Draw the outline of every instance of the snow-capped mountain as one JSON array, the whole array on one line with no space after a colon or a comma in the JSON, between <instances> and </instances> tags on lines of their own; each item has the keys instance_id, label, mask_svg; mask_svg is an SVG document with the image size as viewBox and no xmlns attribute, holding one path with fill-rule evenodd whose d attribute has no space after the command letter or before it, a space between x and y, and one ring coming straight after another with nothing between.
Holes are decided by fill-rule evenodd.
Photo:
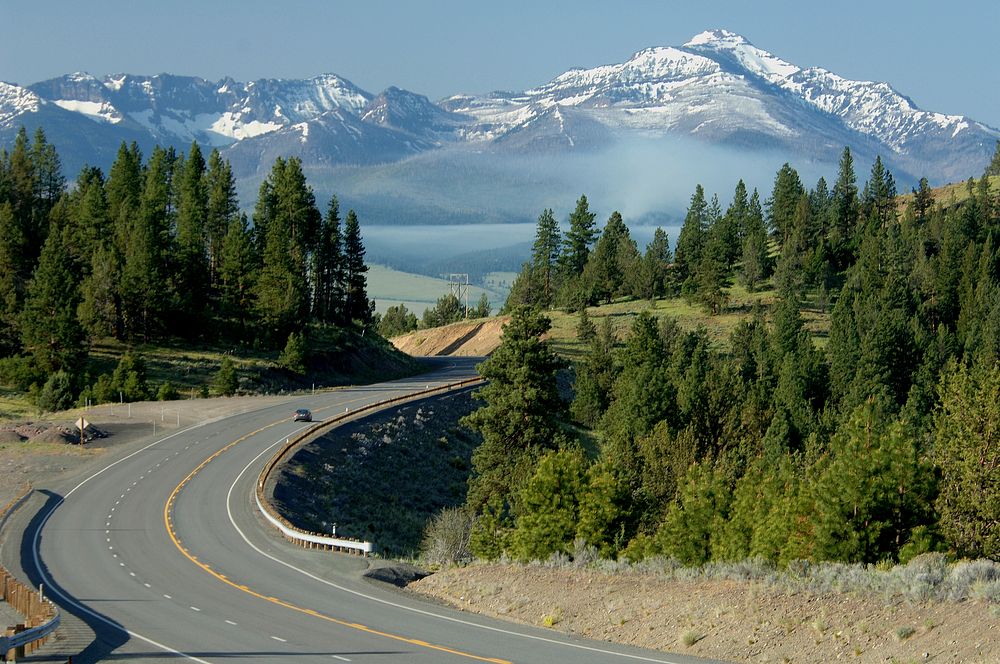
<instances>
[{"instance_id":1,"label":"snow-capped mountain","mask_svg":"<svg viewBox=\"0 0 1000 664\"><path fill-rule=\"evenodd\" d=\"M568 71L545 84L521 93L495 93L484 97L456 96L442 101L444 108L476 118L463 134L469 140L493 142L511 139L514 134L528 134L521 143L577 147L581 138L566 121L552 123L551 118L586 117L617 137L630 133L650 136L687 135L713 142L760 149L781 150L810 159L831 159L847 144L864 156L878 154L909 176L928 174L933 179L948 179L977 173L992 153L998 131L963 116L951 116L921 110L887 83L847 80L821 68L799 68L753 45L746 38L721 29L698 34L681 47L644 48L624 63ZM583 136L594 137L593 124L586 126Z\"/></svg>"},{"instance_id":2,"label":"snow-capped mountain","mask_svg":"<svg viewBox=\"0 0 1000 664\"><path fill-rule=\"evenodd\" d=\"M759 48L735 33L717 29L697 35L682 46L645 48L623 63L567 71L546 83L525 91L453 96L434 104L424 96L392 87L375 96L333 73L300 80L263 79L243 84L229 78L214 82L195 77L73 74L23 87L0 82L0 142L8 143L19 126L42 126L60 151L70 177L82 163L109 164L121 140L137 141L145 151L158 142L183 150L192 141L222 149L243 177L255 176L268 169L274 157L296 155L313 169L395 163L425 152L442 151L438 163L454 151L508 157L577 154L650 138L681 136L747 151L784 154L791 163L834 163L844 145L850 145L862 162L880 153L903 183L925 174L935 183L981 173L1000 132L970 118L924 111L885 82L851 81L819 67L802 68Z\"/></svg>"}]
</instances>

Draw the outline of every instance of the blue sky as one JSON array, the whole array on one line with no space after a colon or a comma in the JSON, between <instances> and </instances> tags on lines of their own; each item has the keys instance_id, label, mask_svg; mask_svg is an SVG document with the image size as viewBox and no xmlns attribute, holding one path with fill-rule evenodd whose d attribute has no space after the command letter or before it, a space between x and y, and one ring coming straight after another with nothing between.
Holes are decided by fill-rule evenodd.
<instances>
[{"instance_id":1,"label":"blue sky","mask_svg":"<svg viewBox=\"0 0 1000 664\"><path fill-rule=\"evenodd\" d=\"M121 72L148 74L163 72L196 75L215 80L228 74L240 80L268 77L304 77L326 72L337 73L372 93L393 84L437 99L455 93L527 88L546 81L573 66L587 67L622 61L641 48L656 45L679 45L704 29L723 27L743 34L756 45L800 66L821 66L850 78L887 81L925 110L966 115L1000 128L1000 68L995 67L1000 5L996 0L975 0L959 3L919 0L905 2L840 0L823 3L801 1L631 1L521 2L434 1L244 0L75 1L0 0L0 80L25 84L82 69L96 75Z\"/></svg>"}]
</instances>

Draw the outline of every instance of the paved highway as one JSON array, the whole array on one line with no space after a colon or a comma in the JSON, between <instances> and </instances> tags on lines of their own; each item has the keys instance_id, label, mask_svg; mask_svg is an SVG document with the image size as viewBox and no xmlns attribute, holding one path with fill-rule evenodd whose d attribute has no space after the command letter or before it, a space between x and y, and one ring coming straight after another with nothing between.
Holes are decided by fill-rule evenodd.
<instances>
[{"instance_id":1,"label":"paved highway","mask_svg":"<svg viewBox=\"0 0 1000 664\"><path fill-rule=\"evenodd\" d=\"M474 361L462 360L441 363L433 373L410 379L293 398L287 402L192 427L125 450L63 486L52 486L25 507L20 563L24 572L64 609L69 643L78 640L74 663L103 661L160 662L167 658L201 662L253 661L257 662L458 663L490 662L599 664L641 662L685 664L702 660L568 637L549 631L484 618L424 602L361 577L371 561L348 555L305 550L287 543L263 522L253 502L253 488L260 469L280 443L305 427L289 417L295 408L310 408L318 419L391 397L474 376Z\"/></svg>"}]
</instances>

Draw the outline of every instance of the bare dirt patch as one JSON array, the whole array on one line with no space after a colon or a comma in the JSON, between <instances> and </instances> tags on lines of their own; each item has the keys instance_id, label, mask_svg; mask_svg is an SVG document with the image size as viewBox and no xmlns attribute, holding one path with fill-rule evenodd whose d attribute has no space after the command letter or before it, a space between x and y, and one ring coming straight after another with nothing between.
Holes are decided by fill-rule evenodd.
<instances>
[{"instance_id":1,"label":"bare dirt patch","mask_svg":"<svg viewBox=\"0 0 1000 664\"><path fill-rule=\"evenodd\" d=\"M869 595L852 594L820 595L804 593L789 594L760 583L723 580L676 581L638 572L611 574L589 569L568 569L529 565L483 564L443 571L411 584L409 589L475 613L499 617L596 639L735 662L955 662L1000 663L1000 615L996 607L977 601L912 604Z\"/></svg>"},{"instance_id":2,"label":"bare dirt patch","mask_svg":"<svg viewBox=\"0 0 1000 664\"><path fill-rule=\"evenodd\" d=\"M504 316L481 320L457 323L446 326L417 331L391 339L391 343L399 350L414 356L487 356L499 346L502 335L502 327L508 322L509 317Z\"/></svg>"}]
</instances>

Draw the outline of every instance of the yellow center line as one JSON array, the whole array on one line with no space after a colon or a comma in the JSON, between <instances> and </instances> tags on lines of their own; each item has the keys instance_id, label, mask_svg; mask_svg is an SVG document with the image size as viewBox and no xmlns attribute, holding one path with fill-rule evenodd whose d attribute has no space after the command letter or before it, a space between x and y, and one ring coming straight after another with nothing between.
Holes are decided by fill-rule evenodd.
<instances>
[{"instance_id":1,"label":"yellow center line","mask_svg":"<svg viewBox=\"0 0 1000 664\"><path fill-rule=\"evenodd\" d=\"M167 500L163 512L165 525L169 536L174 545L188 560L219 581L235 589L255 597L297 612L311 616L328 622L374 635L470 659L497 664L513 664L507 660L485 657L434 644L428 642L374 629L361 624L346 621L302 607L280 599L264 595L244 585L235 583L224 575L213 570L206 564L200 561L184 547L175 532L171 512L177 497L186 484L212 461L239 443L279 424L287 420L283 418L242 436L226 445L203 461L174 488ZM352 404L358 401L364 401L364 396L346 403ZM317 408L317 412L333 407Z\"/></svg>"}]
</instances>

